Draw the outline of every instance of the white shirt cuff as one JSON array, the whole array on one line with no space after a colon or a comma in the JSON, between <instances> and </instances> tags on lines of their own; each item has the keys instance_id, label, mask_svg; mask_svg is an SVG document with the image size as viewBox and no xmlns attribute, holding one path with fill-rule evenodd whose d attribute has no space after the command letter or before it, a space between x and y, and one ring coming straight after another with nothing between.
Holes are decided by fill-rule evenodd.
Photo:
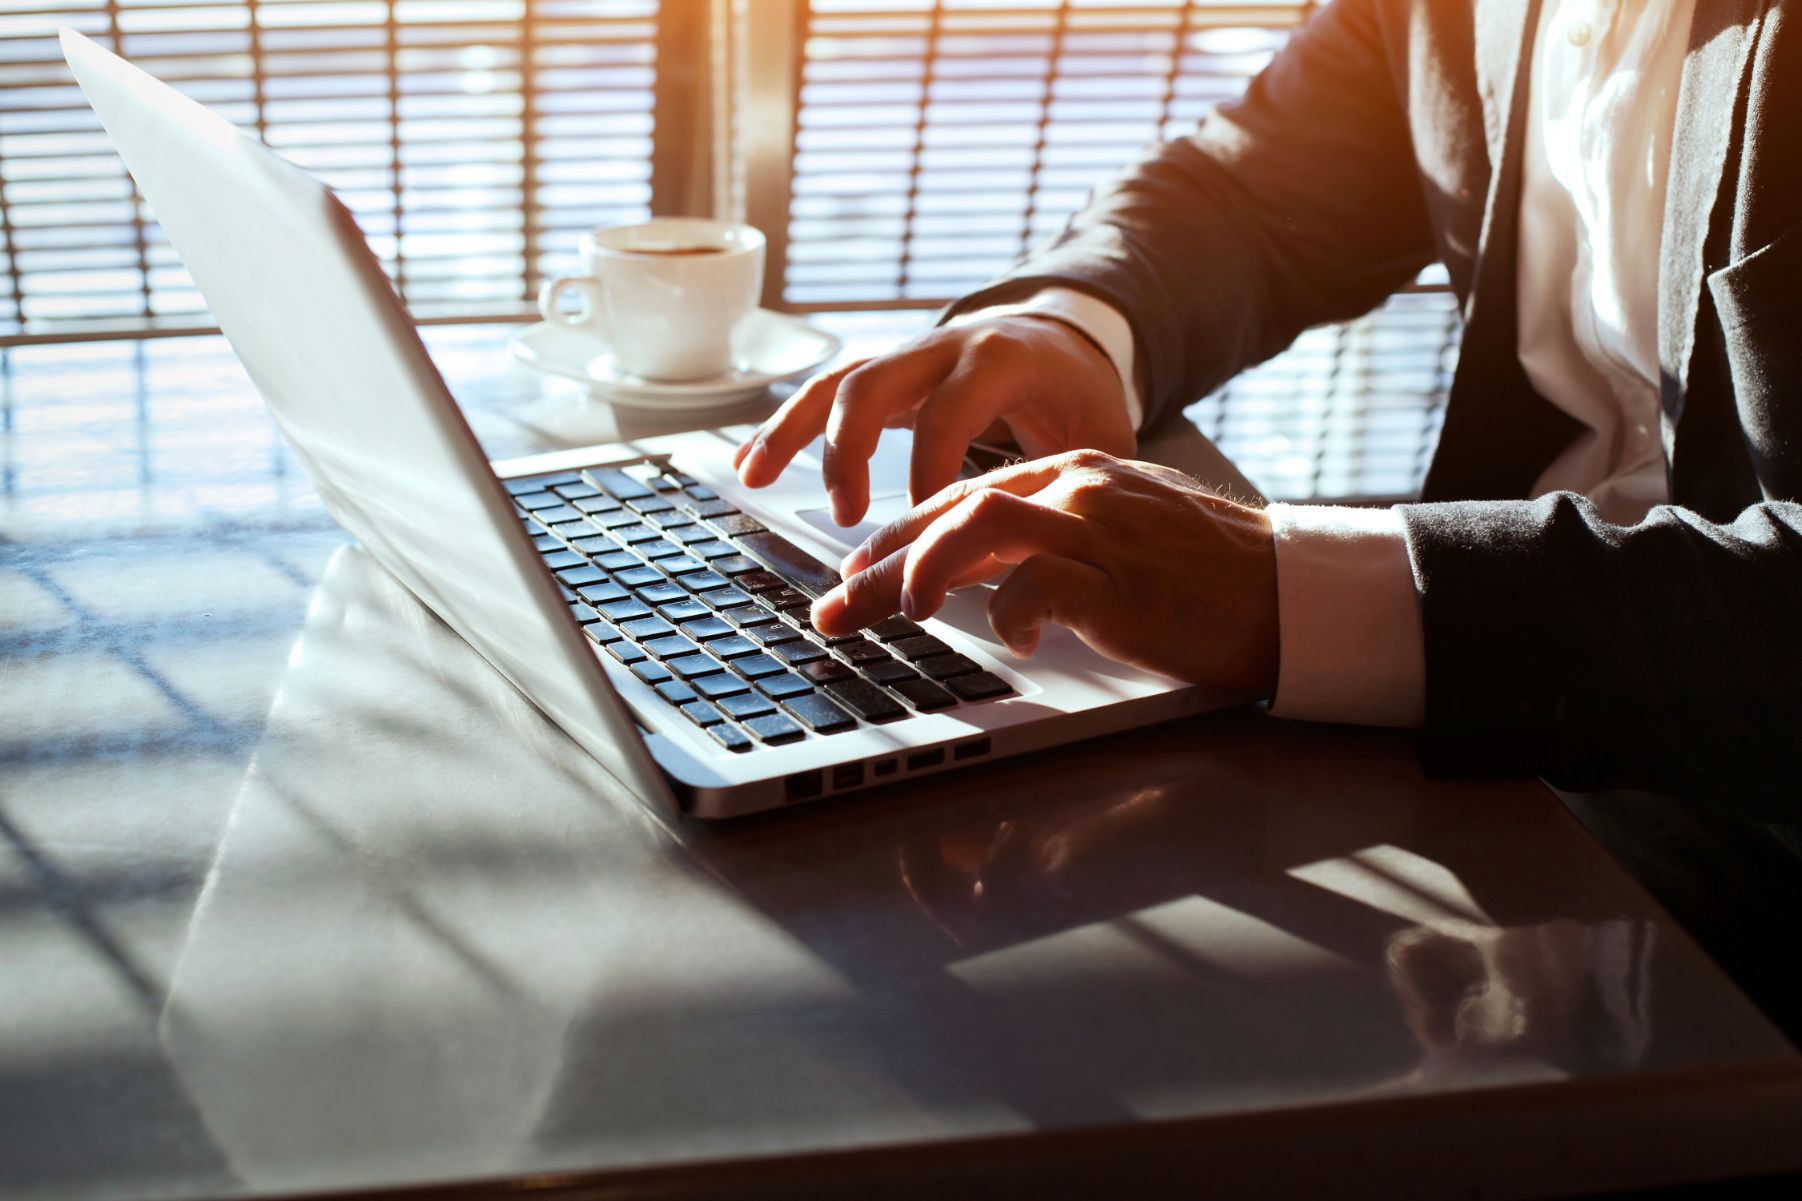
<instances>
[{"instance_id":1,"label":"white shirt cuff","mask_svg":"<svg viewBox=\"0 0 1802 1201\"><path fill-rule=\"evenodd\" d=\"M1270 712L1284 718L1401 727L1419 726L1424 718L1425 671L1423 630L1403 522L1397 510L1274 504L1267 509L1275 539L1278 586L1280 654L1278 685Z\"/></svg>"},{"instance_id":2,"label":"white shirt cuff","mask_svg":"<svg viewBox=\"0 0 1802 1201\"><path fill-rule=\"evenodd\" d=\"M1127 412L1135 432L1143 421L1143 407L1136 385L1133 335L1127 319L1111 305L1085 293L1070 288L1048 287L1021 302L987 307L958 315L946 324L955 327L980 319L1012 315L1046 316L1060 320L1076 328L1098 345L1112 362L1120 378Z\"/></svg>"}]
</instances>

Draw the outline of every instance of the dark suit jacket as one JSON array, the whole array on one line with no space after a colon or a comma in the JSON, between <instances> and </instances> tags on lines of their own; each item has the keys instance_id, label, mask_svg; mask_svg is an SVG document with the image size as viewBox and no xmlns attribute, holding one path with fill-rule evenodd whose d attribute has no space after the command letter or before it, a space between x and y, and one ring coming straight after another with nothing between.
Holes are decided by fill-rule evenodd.
<instances>
[{"instance_id":1,"label":"dark suit jacket","mask_svg":"<svg viewBox=\"0 0 1802 1201\"><path fill-rule=\"evenodd\" d=\"M1662 248L1659 340L1672 502L1630 529L1609 525L1573 494L1519 500L1578 427L1530 386L1516 359L1516 239L1528 65L1539 0L1338 0L1314 19L1233 104L1221 108L1193 136L1165 144L1103 191L1055 242L956 308L984 306L1054 283L1094 293L1126 314L1137 338L1149 413L1168 413L1284 347L1305 327L1365 313L1434 259L1445 263L1466 324L1462 355L1421 503L1403 509L1421 599L1427 666L1425 753L1431 768L1458 773L1538 773L1569 787L1634 785L1709 794L1751 815L1787 821L1802 816L1802 488L1802 136L1802 31L1788 25L1785 0L1699 0L1682 82Z\"/></svg>"}]
</instances>

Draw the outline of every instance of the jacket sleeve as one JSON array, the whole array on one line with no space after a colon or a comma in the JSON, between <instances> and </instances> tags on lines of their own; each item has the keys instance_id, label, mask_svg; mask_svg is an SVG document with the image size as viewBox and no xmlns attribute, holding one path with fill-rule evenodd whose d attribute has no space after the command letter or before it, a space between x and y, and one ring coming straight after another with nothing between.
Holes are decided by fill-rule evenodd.
<instances>
[{"instance_id":1,"label":"jacket sleeve","mask_svg":"<svg viewBox=\"0 0 1802 1201\"><path fill-rule=\"evenodd\" d=\"M1427 686L1423 750L1427 768L1441 774L1538 774L1565 788L1642 787L1709 800L1761 821L1802 820L1802 504L1774 501L1752 505L1729 524L1709 523L1685 508L1661 506L1632 528L1610 525L1581 497L1559 492L1535 500L1437 503L1401 507L1422 604Z\"/></svg>"},{"instance_id":2,"label":"jacket sleeve","mask_svg":"<svg viewBox=\"0 0 1802 1201\"><path fill-rule=\"evenodd\" d=\"M1307 327L1368 312L1436 256L1406 118L1392 74L1406 68L1390 61L1372 0L1337 0L1297 33L1238 101L1221 107L1192 135L1165 143L1096 194L1059 236L998 281L959 301L947 315L1012 301L1046 286L1065 286L1092 294L1125 314L1133 329L1148 422L1212 390L1235 373L1278 352Z\"/></svg>"}]
</instances>

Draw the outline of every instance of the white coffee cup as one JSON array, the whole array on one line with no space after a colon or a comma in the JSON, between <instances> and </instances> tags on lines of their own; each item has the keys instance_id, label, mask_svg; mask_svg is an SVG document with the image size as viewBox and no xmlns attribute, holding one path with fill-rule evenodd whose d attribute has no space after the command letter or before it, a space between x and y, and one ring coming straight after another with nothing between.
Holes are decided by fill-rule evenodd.
<instances>
[{"instance_id":1,"label":"white coffee cup","mask_svg":"<svg viewBox=\"0 0 1802 1201\"><path fill-rule=\"evenodd\" d=\"M733 365L733 334L756 306L761 290L765 251L764 234L751 226L698 218L656 218L641 224L592 230L582 236L579 247L587 275L549 279L541 288L538 307L545 320L579 329L607 345L621 371L651 380L677 381L703 379L723 373ZM577 312L564 312L560 303L567 292L577 294L583 303Z\"/></svg>"}]
</instances>

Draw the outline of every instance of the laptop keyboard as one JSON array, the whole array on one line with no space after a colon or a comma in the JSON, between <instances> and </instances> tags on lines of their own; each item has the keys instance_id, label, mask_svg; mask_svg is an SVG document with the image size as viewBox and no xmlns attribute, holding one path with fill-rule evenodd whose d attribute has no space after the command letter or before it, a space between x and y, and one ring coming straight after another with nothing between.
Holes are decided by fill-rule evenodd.
<instances>
[{"instance_id":1,"label":"laptop keyboard","mask_svg":"<svg viewBox=\"0 0 1802 1201\"><path fill-rule=\"evenodd\" d=\"M1013 695L1013 687L904 617L893 616L855 635L827 636L811 627L811 599L841 582L834 570L695 480L657 462L503 481L584 633L725 748L739 753Z\"/></svg>"}]
</instances>

